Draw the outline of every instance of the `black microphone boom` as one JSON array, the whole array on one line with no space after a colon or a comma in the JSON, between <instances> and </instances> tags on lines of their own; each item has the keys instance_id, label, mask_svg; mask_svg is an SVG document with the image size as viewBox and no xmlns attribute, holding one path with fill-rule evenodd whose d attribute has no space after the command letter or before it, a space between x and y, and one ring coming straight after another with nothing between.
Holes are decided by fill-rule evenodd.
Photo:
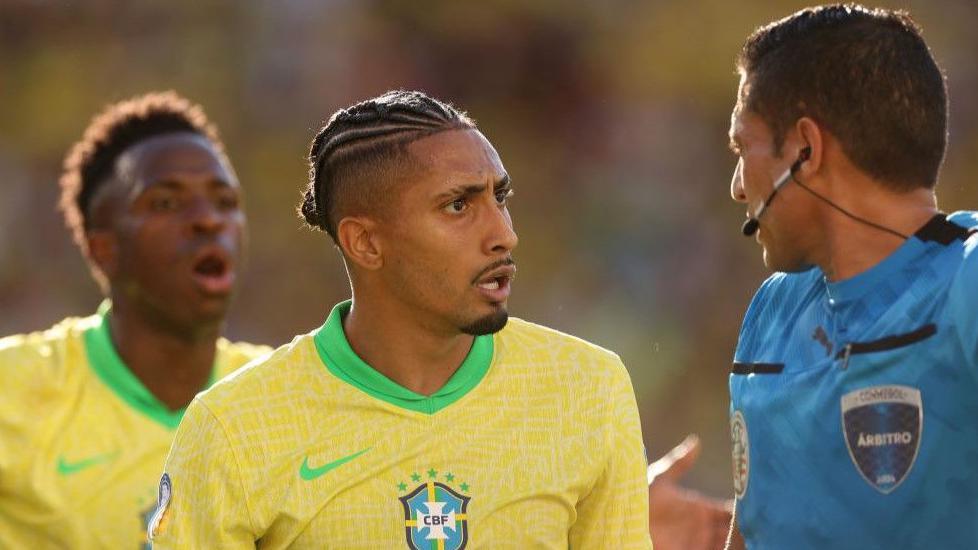
<instances>
[{"instance_id":1,"label":"black microphone boom","mask_svg":"<svg viewBox=\"0 0 978 550\"><path fill-rule=\"evenodd\" d=\"M806 147L800 151L798 159L791 166L774 184L771 192L758 209L755 214L745 221L741 228L744 236L752 236L759 230L759 219L770 205L778 191L789 181L793 178L794 174L800 167L802 163L810 158L811 152L811 147Z\"/></svg>"},{"instance_id":2,"label":"black microphone boom","mask_svg":"<svg viewBox=\"0 0 978 550\"><path fill-rule=\"evenodd\" d=\"M752 236L756 233L759 228L759 223L757 219L752 217L745 221L741 228L744 236Z\"/></svg>"}]
</instances>

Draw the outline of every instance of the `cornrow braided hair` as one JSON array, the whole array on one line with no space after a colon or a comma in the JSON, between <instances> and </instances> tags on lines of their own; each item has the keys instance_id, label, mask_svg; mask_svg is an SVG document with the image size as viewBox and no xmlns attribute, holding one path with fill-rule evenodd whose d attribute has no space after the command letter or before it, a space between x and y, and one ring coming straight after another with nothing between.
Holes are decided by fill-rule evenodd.
<instances>
[{"instance_id":1,"label":"cornrow braided hair","mask_svg":"<svg viewBox=\"0 0 978 550\"><path fill-rule=\"evenodd\" d=\"M81 139L72 146L64 161L64 171L59 182L61 189L60 208L64 215L66 225L72 232L76 242L87 254L85 232L90 228L89 211L92 199L100 187L114 173L116 160L130 147L146 139L164 134L184 132L196 133L210 140L219 153L224 150L215 128L208 120L201 107L171 91L146 94L110 105L92 119Z\"/></svg>"},{"instance_id":2,"label":"cornrow braided hair","mask_svg":"<svg viewBox=\"0 0 978 550\"><path fill-rule=\"evenodd\" d=\"M409 143L442 131L476 128L474 121L465 114L448 104L416 91L396 90L335 112L314 138L309 153L309 182L299 209L301 215L309 226L326 231L337 242L336 227L348 196L370 194L368 189L348 189L353 183L346 173L350 171L391 160L400 154L406 154L406 148Z\"/></svg>"}]
</instances>

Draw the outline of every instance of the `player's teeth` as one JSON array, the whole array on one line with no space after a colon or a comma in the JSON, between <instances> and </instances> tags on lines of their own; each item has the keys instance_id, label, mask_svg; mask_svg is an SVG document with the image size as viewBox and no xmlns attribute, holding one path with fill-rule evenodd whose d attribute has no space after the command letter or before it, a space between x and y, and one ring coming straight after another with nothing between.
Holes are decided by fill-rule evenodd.
<instances>
[{"instance_id":1,"label":"player's teeth","mask_svg":"<svg viewBox=\"0 0 978 550\"><path fill-rule=\"evenodd\" d=\"M490 290L495 290L499 288L499 284L498 280L494 279L493 280L486 282L480 284L479 286L485 289Z\"/></svg>"}]
</instances>

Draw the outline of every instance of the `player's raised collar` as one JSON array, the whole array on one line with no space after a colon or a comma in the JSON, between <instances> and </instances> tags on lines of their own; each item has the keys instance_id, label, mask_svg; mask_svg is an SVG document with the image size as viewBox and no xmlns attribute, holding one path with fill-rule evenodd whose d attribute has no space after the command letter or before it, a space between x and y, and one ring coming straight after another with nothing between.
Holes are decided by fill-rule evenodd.
<instances>
[{"instance_id":1,"label":"player's raised collar","mask_svg":"<svg viewBox=\"0 0 978 550\"><path fill-rule=\"evenodd\" d=\"M119 355L111 339L109 324L109 317L111 313L111 302L105 299L98 309L98 314L101 318L99 323L85 331L83 338L89 365L100 380L127 405L167 428L173 431L179 424L185 411L185 407L173 411L155 397L129 369ZM208 388L216 381L216 364L207 383Z\"/></svg>"},{"instance_id":2,"label":"player's raised collar","mask_svg":"<svg viewBox=\"0 0 978 550\"><path fill-rule=\"evenodd\" d=\"M429 396L416 393L398 384L370 366L357 355L349 344L343 329L342 320L351 309L352 301L348 300L335 305L323 326L313 332L314 341L320 358L331 374L373 397L402 408L427 414L433 414L457 401L477 386L489 370L494 354L494 342L492 334L474 337L472 346L463 363L441 389Z\"/></svg>"}]
</instances>

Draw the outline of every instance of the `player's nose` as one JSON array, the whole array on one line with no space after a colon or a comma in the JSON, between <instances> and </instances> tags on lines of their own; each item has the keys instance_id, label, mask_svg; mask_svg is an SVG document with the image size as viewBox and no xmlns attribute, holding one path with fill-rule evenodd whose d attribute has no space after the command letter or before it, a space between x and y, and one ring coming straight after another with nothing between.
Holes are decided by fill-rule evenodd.
<instances>
[{"instance_id":1,"label":"player's nose","mask_svg":"<svg viewBox=\"0 0 978 550\"><path fill-rule=\"evenodd\" d=\"M517 246L519 239L513 227L511 217L507 208L492 208L492 214L491 229L486 244L487 252L492 255L509 252Z\"/></svg>"},{"instance_id":2,"label":"player's nose","mask_svg":"<svg viewBox=\"0 0 978 550\"><path fill-rule=\"evenodd\" d=\"M188 212L190 227L194 233L198 233L211 234L220 232L225 226L227 221L224 214L214 202L205 197L201 197L194 200L192 205Z\"/></svg>"}]
</instances>

